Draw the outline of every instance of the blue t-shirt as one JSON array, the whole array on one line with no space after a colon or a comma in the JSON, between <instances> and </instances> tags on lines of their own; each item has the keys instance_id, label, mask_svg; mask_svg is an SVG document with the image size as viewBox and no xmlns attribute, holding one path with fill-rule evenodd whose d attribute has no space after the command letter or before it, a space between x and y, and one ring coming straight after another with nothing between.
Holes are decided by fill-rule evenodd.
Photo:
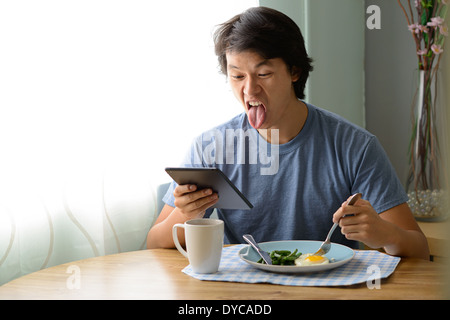
<instances>
[{"instance_id":1,"label":"blue t-shirt","mask_svg":"<svg viewBox=\"0 0 450 320\"><path fill-rule=\"evenodd\" d=\"M195 139L184 161L183 166L192 166L215 167L220 168L255 207L250 210L235 210L217 209L218 217L225 222L225 243L243 243L242 235L249 233L259 242L282 240L324 240L332 224L332 215L350 195L359 192L370 202L376 211L380 213L407 201L407 196L386 154L375 136L337 115L307 103L308 115L304 126L296 137L287 143L279 145L267 143L249 123L244 112L226 123L204 133ZM357 242L347 240L337 229L331 240L351 247L358 247ZM172 183L163 200L167 205L174 206L173 190L177 184ZM205 218L211 214L212 209L208 209Z\"/></svg>"}]
</instances>

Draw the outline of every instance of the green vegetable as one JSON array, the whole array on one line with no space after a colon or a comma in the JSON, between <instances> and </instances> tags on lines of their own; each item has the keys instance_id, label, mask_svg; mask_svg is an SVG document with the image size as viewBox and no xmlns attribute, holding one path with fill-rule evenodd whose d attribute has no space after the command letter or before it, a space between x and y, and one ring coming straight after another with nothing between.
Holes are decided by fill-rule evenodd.
<instances>
[{"instance_id":1,"label":"green vegetable","mask_svg":"<svg viewBox=\"0 0 450 320\"><path fill-rule=\"evenodd\" d=\"M295 265L295 260L303 253L298 253L298 249L296 249L292 252L288 250L275 250L269 253L272 260L272 264L275 265ZM261 258L256 262L265 264L265 261Z\"/></svg>"}]
</instances>

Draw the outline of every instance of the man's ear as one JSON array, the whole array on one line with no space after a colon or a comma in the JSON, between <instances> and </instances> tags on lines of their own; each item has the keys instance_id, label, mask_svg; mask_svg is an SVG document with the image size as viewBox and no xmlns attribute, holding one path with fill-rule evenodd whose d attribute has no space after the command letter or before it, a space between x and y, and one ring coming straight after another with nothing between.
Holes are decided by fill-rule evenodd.
<instances>
[{"instance_id":1,"label":"man's ear","mask_svg":"<svg viewBox=\"0 0 450 320\"><path fill-rule=\"evenodd\" d=\"M301 72L301 69L297 68L299 67L293 66L291 69L291 78L293 83L297 82L299 80Z\"/></svg>"}]
</instances>

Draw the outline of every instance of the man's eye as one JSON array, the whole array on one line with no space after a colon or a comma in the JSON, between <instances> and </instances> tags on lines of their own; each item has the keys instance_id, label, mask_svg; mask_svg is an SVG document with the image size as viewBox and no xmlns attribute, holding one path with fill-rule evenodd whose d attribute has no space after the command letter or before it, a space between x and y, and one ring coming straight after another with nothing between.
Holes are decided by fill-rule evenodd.
<instances>
[{"instance_id":1,"label":"man's eye","mask_svg":"<svg viewBox=\"0 0 450 320\"><path fill-rule=\"evenodd\" d=\"M264 77L262 78L270 76L272 73L262 73L257 75L260 77Z\"/></svg>"},{"instance_id":2,"label":"man's eye","mask_svg":"<svg viewBox=\"0 0 450 320\"><path fill-rule=\"evenodd\" d=\"M243 78L245 76L239 75L231 75L231 78L238 80Z\"/></svg>"}]
</instances>

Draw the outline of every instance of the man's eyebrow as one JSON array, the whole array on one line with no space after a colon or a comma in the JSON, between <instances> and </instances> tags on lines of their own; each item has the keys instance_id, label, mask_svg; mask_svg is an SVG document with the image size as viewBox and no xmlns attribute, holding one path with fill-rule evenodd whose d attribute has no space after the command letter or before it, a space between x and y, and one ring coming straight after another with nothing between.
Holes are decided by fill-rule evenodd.
<instances>
[{"instance_id":1,"label":"man's eyebrow","mask_svg":"<svg viewBox=\"0 0 450 320\"><path fill-rule=\"evenodd\" d=\"M270 65L270 63L269 59L265 59L259 63L255 66L255 69L265 65ZM232 65L230 63L229 68L232 69L237 69L239 70L240 68L238 66Z\"/></svg>"},{"instance_id":2,"label":"man's eyebrow","mask_svg":"<svg viewBox=\"0 0 450 320\"><path fill-rule=\"evenodd\" d=\"M255 68L258 68L265 65L269 65L270 63L269 59L264 59L264 60L256 65Z\"/></svg>"}]
</instances>

